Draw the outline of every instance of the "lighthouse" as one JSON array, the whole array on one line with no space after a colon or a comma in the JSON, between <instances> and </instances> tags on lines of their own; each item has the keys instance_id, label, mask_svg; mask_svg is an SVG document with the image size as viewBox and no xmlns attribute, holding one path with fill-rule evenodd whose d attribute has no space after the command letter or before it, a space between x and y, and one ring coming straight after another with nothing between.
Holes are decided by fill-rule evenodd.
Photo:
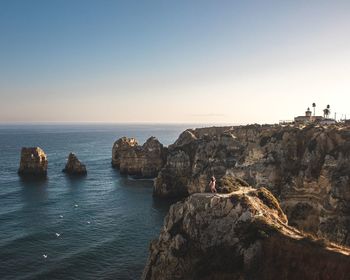
<instances>
[{"instance_id":1,"label":"lighthouse","mask_svg":"<svg viewBox=\"0 0 350 280\"><path fill-rule=\"evenodd\" d=\"M307 111L305 112L305 116L309 118L311 118L312 114L312 111L311 113L310 108L307 108Z\"/></svg>"}]
</instances>

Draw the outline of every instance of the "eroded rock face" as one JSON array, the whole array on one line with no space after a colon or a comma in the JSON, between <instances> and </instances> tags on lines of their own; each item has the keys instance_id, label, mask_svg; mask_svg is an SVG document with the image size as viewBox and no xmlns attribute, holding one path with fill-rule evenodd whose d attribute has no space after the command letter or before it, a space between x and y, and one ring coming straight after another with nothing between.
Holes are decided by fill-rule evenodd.
<instances>
[{"instance_id":1,"label":"eroded rock face","mask_svg":"<svg viewBox=\"0 0 350 280\"><path fill-rule=\"evenodd\" d=\"M350 127L343 126L310 126L304 127L290 126L286 127L266 125L252 125L248 126L196 129L182 133L177 141L169 147L167 162L157 177L154 188L154 195L159 196L185 196L193 193L206 191L210 177L214 175L218 180L226 175L232 175L247 181L251 186L258 187L263 186L269 189L281 201L281 205L290 220L290 224L306 231L312 232L343 244L350 244Z\"/></svg>"},{"instance_id":2,"label":"eroded rock face","mask_svg":"<svg viewBox=\"0 0 350 280\"><path fill-rule=\"evenodd\" d=\"M19 175L23 177L46 177L47 175L48 162L47 157L45 153L41 148L37 147L23 147L21 151L21 155L20 166L18 172Z\"/></svg>"},{"instance_id":3,"label":"eroded rock face","mask_svg":"<svg viewBox=\"0 0 350 280\"><path fill-rule=\"evenodd\" d=\"M86 166L79 161L79 160L74 153L70 153L68 157L68 159L64 169L61 171L70 175L87 175L87 173Z\"/></svg>"},{"instance_id":4,"label":"eroded rock face","mask_svg":"<svg viewBox=\"0 0 350 280\"><path fill-rule=\"evenodd\" d=\"M202 129L196 130L190 130L181 134L179 138L173 145L169 146L168 156L166 164L157 177L154 188L154 195L162 197L172 197L185 196L193 193L206 191L210 177L214 175L215 177L220 178L227 174L227 170L235 166L237 159L237 155L243 153L244 147L231 132L223 129L216 128L212 130L204 129L208 134L202 132ZM214 134L219 131L219 134Z\"/></svg>"},{"instance_id":5,"label":"eroded rock face","mask_svg":"<svg viewBox=\"0 0 350 280\"><path fill-rule=\"evenodd\" d=\"M150 246L150 254L143 274L142 279L147 280L165 279L169 280L182 279L220 280L231 279L347 279L350 272L350 250L345 248L306 236L294 228L287 225L287 219L276 200L270 192L263 188L257 190L249 187L240 187L237 191L226 195L216 195L201 193L191 195L183 202L179 202L172 206L166 218L158 240L153 241Z\"/></svg>"},{"instance_id":6,"label":"eroded rock face","mask_svg":"<svg viewBox=\"0 0 350 280\"><path fill-rule=\"evenodd\" d=\"M126 153L133 149L133 148L138 146L138 143L135 138L132 138L122 137L115 142L112 149L112 166L118 168L120 168L121 161L121 157Z\"/></svg>"},{"instance_id":7,"label":"eroded rock face","mask_svg":"<svg viewBox=\"0 0 350 280\"><path fill-rule=\"evenodd\" d=\"M146 178L153 178L157 176L159 171L164 165L166 158L166 153L167 149L154 137L150 137L141 147L136 140L137 139L123 137L115 142L112 151L112 165L120 170L121 173L131 175L138 176Z\"/></svg>"}]
</instances>

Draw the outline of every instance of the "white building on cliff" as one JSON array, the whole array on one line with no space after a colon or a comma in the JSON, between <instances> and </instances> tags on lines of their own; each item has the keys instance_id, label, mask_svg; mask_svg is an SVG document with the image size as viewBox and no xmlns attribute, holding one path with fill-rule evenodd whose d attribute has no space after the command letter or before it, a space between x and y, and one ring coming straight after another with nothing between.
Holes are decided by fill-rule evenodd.
<instances>
[{"instance_id":1,"label":"white building on cliff","mask_svg":"<svg viewBox=\"0 0 350 280\"><path fill-rule=\"evenodd\" d=\"M310 108L307 108L307 109L304 116L298 116L294 118L294 123L297 124L307 124L314 123L324 125L328 125L337 123L335 119L329 118L328 117L330 113L329 106L330 105L327 105L327 109L324 110L324 116L320 116L312 115Z\"/></svg>"}]
</instances>

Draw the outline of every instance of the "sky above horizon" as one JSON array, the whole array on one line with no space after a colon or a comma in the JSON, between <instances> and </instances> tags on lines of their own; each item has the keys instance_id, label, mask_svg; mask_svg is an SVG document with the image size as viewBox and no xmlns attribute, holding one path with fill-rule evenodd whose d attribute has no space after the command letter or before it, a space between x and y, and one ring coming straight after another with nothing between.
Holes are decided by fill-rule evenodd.
<instances>
[{"instance_id":1,"label":"sky above horizon","mask_svg":"<svg viewBox=\"0 0 350 280\"><path fill-rule=\"evenodd\" d=\"M186 0L169 1L161 0L147 1L77 0L21 0L0 0L0 122L120 122L185 123L273 123L300 115L315 101L319 116L327 104L331 105L332 117L336 111L338 117L347 114L350 119L350 35L350 1L300 1L230 1Z\"/></svg>"}]
</instances>

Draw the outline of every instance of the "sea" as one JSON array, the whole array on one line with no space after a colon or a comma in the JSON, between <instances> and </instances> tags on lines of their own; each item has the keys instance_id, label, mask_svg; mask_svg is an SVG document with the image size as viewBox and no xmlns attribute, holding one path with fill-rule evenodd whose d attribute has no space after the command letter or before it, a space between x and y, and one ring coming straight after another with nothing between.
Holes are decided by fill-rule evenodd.
<instances>
[{"instance_id":1,"label":"sea","mask_svg":"<svg viewBox=\"0 0 350 280\"><path fill-rule=\"evenodd\" d=\"M182 131L192 126L185 125L90 124L1 124L0 129L0 279L66 279L140 279L148 256L150 241L158 237L165 216L170 206L174 201L152 198L153 181L137 179L120 175L118 171L111 167L111 152L114 141L123 136L134 137L142 144L151 136L156 136L165 146L173 143ZM23 147L40 146L48 156L48 178L44 180L23 180L16 175L20 160L20 150ZM74 152L87 167L88 176L80 178L72 178L62 173L69 152Z\"/></svg>"}]
</instances>

